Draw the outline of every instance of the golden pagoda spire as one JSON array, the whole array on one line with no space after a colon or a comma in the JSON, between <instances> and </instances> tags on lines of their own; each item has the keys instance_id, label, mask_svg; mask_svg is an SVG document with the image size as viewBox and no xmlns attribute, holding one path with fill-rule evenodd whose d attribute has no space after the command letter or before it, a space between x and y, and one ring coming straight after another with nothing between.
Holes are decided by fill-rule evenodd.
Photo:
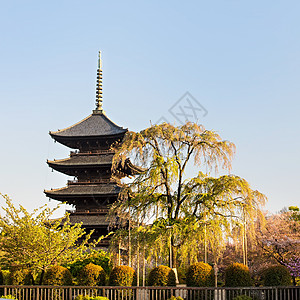
<instances>
[{"instance_id":1,"label":"golden pagoda spire","mask_svg":"<svg viewBox=\"0 0 300 300\"><path fill-rule=\"evenodd\" d=\"M102 66L101 55L101 51L99 51L98 64L97 74L96 93L96 109L92 111L94 112L92 113L104 113L104 111L102 107L103 100L102 89Z\"/></svg>"}]
</instances>

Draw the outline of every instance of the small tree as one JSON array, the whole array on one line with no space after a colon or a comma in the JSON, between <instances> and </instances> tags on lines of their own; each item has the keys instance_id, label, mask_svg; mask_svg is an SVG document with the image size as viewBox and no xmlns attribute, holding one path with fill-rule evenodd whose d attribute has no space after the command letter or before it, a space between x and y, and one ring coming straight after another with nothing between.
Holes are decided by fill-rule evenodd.
<instances>
[{"instance_id":1,"label":"small tree","mask_svg":"<svg viewBox=\"0 0 300 300\"><path fill-rule=\"evenodd\" d=\"M3 208L5 215L0 217L0 230L1 228L0 243L2 254L2 264L8 266L16 266L19 268L28 270L35 276L41 272L40 281L40 285L43 281L44 273L51 265L58 264L60 265L72 262L81 258L85 258L88 254L87 250L92 248L96 245L98 241L88 244L91 233L85 236L82 242L77 241L84 236L85 232L83 228L81 228L81 224L70 225L68 214L63 218L55 219L51 219L53 212L58 208L52 209L44 206L30 213L22 206L16 208L8 196L1 194L6 201L7 207Z\"/></svg>"}]
</instances>

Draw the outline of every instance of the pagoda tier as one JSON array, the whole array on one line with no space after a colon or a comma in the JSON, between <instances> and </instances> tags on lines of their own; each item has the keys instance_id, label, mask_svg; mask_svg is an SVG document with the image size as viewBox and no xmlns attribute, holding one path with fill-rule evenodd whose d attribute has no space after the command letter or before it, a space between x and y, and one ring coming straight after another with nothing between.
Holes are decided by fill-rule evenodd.
<instances>
[{"instance_id":1,"label":"pagoda tier","mask_svg":"<svg viewBox=\"0 0 300 300\"><path fill-rule=\"evenodd\" d=\"M85 184L81 182L70 182L68 186L63 188L48 190L45 191L45 194L49 197L53 199L66 202L70 204L76 204L73 202L78 202L78 200L82 199L100 199L104 198L105 199L108 197L117 197L120 191L120 187L116 184L107 182L108 183L102 183L100 178L98 185L94 182L86 182Z\"/></svg>"},{"instance_id":2,"label":"pagoda tier","mask_svg":"<svg viewBox=\"0 0 300 300\"><path fill-rule=\"evenodd\" d=\"M112 175L111 171L114 153L113 151L106 151L102 150L102 151L86 153L87 152L79 153L71 152L70 158L51 161L47 161L47 164L53 169L67 175L74 176L81 178L99 177L100 173L102 178L110 178ZM120 166L115 173L114 176L119 177L123 177L126 175L134 175L139 173L143 171L143 169L137 167L132 164L128 158L123 167Z\"/></svg>"},{"instance_id":3,"label":"pagoda tier","mask_svg":"<svg viewBox=\"0 0 300 300\"><path fill-rule=\"evenodd\" d=\"M93 113L81 121L67 128L54 132L50 132L51 137L56 141L70 148L77 150L70 153L70 157L65 159L47 161L49 167L59 172L75 177L76 180L69 181L66 187L44 191L47 197L73 205L76 209L70 212L70 220L72 224L81 222L86 231L94 230L93 238L108 234L109 230L109 222L107 219L109 205L116 201L121 190L120 179L125 176L138 174L144 170L134 166L128 158L123 166L119 165L113 172L112 167L114 152L111 146L121 143L127 130L113 123L105 114L102 108L102 75L100 57L98 66L96 108ZM108 238L102 241L101 246L108 246Z\"/></svg>"},{"instance_id":4,"label":"pagoda tier","mask_svg":"<svg viewBox=\"0 0 300 300\"><path fill-rule=\"evenodd\" d=\"M109 149L113 143L118 142L122 140L127 131L128 130L118 126L109 119L104 113L95 111L94 113L81 121L65 129L54 132L50 132L51 137L60 143L68 147L82 151L90 151L102 149Z\"/></svg>"}]
</instances>

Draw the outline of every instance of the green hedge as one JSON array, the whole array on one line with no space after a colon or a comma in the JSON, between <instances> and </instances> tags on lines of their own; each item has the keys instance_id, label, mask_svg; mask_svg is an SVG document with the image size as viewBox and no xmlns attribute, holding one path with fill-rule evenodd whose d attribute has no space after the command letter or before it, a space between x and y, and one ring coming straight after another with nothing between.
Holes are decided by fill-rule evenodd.
<instances>
[{"instance_id":1,"label":"green hedge","mask_svg":"<svg viewBox=\"0 0 300 300\"><path fill-rule=\"evenodd\" d=\"M98 251L97 251L90 254L89 257L83 260L77 261L71 264L64 266L69 269L72 275L72 276L77 277L79 273L82 268L90 263L101 266L107 275L111 272L112 266L111 260L109 255L108 253L102 250Z\"/></svg>"},{"instance_id":2,"label":"green hedge","mask_svg":"<svg viewBox=\"0 0 300 300\"><path fill-rule=\"evenodd\" d=\"M78 295L75 299L76 300L110 300L106 297L98 296L94 297L86 296L82 295Z\"/></svg>"},{"instance_id":3,"label":"green hedge","mask_svg":"<svg viewBox=\"0 0 300 300\"><path fill-rule=\"evenodd\" d=\"M187 286L192 287L207 287L214 286L214 275L213 268L208 264L203 262L199 262L194 264L189 267L186 273L186 282Z\"/></svg>"},{"instance_id":4,"label":"green hedge","mask_svg":"<svg viewBox=\"0 0 300 300\"><path fill-rule=\"evenodd\" d=\"M148 285L151 286L176 286L176 278L175 274L173 270L167 266L160 265L160 266L154 268L150 271L148 279Z\"/></svg>"},{"instance_id":5,"label":"green hedge","mask_svg":"<svg viewBox=\"0 0 300 300\"><path fill-rule=\"evenodd\" d=\"M79 285L90 286L104 286L105 284L105 279L106 275L102 267L98 265L92 264L94 263L89 263L89 264L82 268L77 277Z\"/></svg>"},{"instance_id":6,"label":"green hedge","mask_svg":"<svg viewBox=\"0 0 300 300\"><path fill-rule=\"evenodd\" d=\"M67 285L65 286L72 285L72 276L70 272L67 268L60 266L53 266L46 270L43 280L43 284L48 285L55 285L62 286Z\"/></svg>"},{"instance_id":7,"label":"green hedge","mask_svg":"<svg viewBox=\"0 0 300 300\"><path fill-rule=\"evenodd\" d=\"M252 286L252 282L250 274L248 267L242 264L238 263L234 263L225 269L225 286L228 287L243 287Z\"/></svg>"},{"instance_id":8,"label":"green hedge","mask_svg":"<svg viewBox=\"0 0 300 300\"><path fill-rule=\"evenodd\" d=\"M114 286L135 286L136 284L136 273L133 268L132 268L128 266L118 266L114 268L113 269L110 274L109 281L109 285Z\"/></svg>"},{"instance_id":9,"label":"green hedge","mask_svg":"<svg viewBox=\"0 0 300 300\"><path fill-rule=\"evenodd\" d=\"M269 267L263 271L263 282L265 286L287 286L291 285L292 281L292 278L289 271L286 267L279 265L275 266L273 266Z\"/></svg>"},{"instance_id":10,"label":"green hedge","mask_svg":"<svg viewBox=\"0 0 300 300\"><path fill-rule=\"evenodd\" d=\"M34 283L34 281L31 272L25 269L24 269L17 267L12 267L8 275L7 280L8 285L33 285Z\"/></svg>"}]
</instances>

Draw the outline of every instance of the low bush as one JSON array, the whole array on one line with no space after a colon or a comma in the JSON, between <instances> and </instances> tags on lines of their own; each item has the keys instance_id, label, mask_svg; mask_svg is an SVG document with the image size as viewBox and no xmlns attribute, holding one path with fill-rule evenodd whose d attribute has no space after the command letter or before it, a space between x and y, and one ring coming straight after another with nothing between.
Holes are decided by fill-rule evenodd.
<instances>
[{"instance_id":1,"label":"low bush","mask_svg":"<svg viewBox=\"0 0 300 300\"><path fill-rule=\"evenodd\" d=\"M263 271L263 282L265 286L287 286L291 285L292 281L292 278L289 271L285 266L277 265L278 266L273 266L269 267Z\"/></svg>"},{"instance_id":2,"label":"low bush","mask_svg":"<svg viewBox=\"0 0 300 300\"><path fill-rule=\"evenodd\" d=\"M249 296L245 295L242 295L238 296L232 299L233 300L252 300L253 298Z\"/></svg>"},{"instance_id":3,"label":"low bush","mask_svg":"<svg viewBox=\"0 0 300 300\"><path fill-rule=\"evenodd\" d=\"M150 271L148 279L148 285L151 286L176 286L176 277L174 271L170 268L166 266L161 265L159 266L154 268Z\"/></svg>"},{"instance_id":4,"label":"low bush","mask_svg":"<svg viewBox=\"0 0 300 300\"><path fill-rule=\"evenodd\" d=\"M17 300L17 298L12 295L8 295L4 296L4 295L0 297L0 299L12 299Z\"/></svg>"},{"instance_id":5,"label":"low bush","mask_svg":"<svg viewBox=\"0 0 300 300\"><path fill-rule=\"evenodd\" d=\"M118 266L114 268L113 268L110 274L109 281L109 285L114 286L132 286L136 285L136 273L133 268L132 268L128 266Z\"/></svg>"},{"instance_id":6,"label":"low bush","mask_svg":"<svg viewBox=\"0 0 300 300\"><path fill-rule=\"evenodd\" d=\"M186 282L187 286L192 287L207 287L214 286L214 277L213 268L208 264L203 262L199 262L194 264L189 267L186 273Z\"/></svg>"},{"instance_id":7,"label":"low bush","mask_svg":"<svg viewBox=\"0 0 300 300\"><path fill-rule=\"evenodd\" d=\"M98 265L102 267L106 274L110 274L112 267L112 263L109 254L106 252L102 250L98 251L96 251L90 254L89 257L83 260L74 262L74 263L64 266L69 269L72 275L72 276L76 277L80 274L79 273L82 268L90 263L93 263L94 265Z\"/></svg>"},{"instance_id":8,"label":"low bush","mask_svg":"<svg viewBox=\"0 0 300 300\"><path fill-rule=\"evenodd\" d=\"M89 263L89 264L82 268L77 277L79 285L90 286L104 286L105 284L105 279L106 275L102 267L98 265L92 264L94 263Z\"/></svg>"},{"instance_id":9,"label":"low bush","mask_svg":"<svg viewBox=\"0 0 300 300\"><path fill-rule=\"evenodd\" d=\"M106 297L98 296L92 297L84 295L79 295L74 299L77 300L110 300Z\"/></svg>"},{"instance_id":10,"label":"low bush","mask_svg":"<svg viewBox=\"0 0 300 300\"><path fill-rule=\"evenodd\" d=\"M244 287L251 286L252 282L250 274L248 267L242 264L238 263L234 263L225 269L225 286L228 287Z\"/></svg>"},{"instance_id":11,"label":"low bush","mask_svg":"<svg viewBox=\"0 0 300 300\"><path fill-rule=\"evenodd\" d=\"M172 296L169 298L167 299L170 300L183 300L183 298L179 296L178 297Z\"/></svg>"},{"instance_id":12,"label":"low bush","mask_svg":"<svg viewBox=\"0 0 300 300\"><path fill-rule=\"evenodd\" d=\"M7 277L7 281L8 285L33 285L34 283L33 277L30 271L17 267L12 267Z\"/></svg>"},{"instance_id":13,"label":"low bush","mask_svg":"<svg viewBox=\"0 0 300 300\"><path fill-rule=\"evenodd\" d=\"M72 276L70 272L67 268L60 266L52 266L45 272L43 280L43 284L48 285L56 285L61 286L68 285L72 285Z\"/></svg>"}]
</instances>

